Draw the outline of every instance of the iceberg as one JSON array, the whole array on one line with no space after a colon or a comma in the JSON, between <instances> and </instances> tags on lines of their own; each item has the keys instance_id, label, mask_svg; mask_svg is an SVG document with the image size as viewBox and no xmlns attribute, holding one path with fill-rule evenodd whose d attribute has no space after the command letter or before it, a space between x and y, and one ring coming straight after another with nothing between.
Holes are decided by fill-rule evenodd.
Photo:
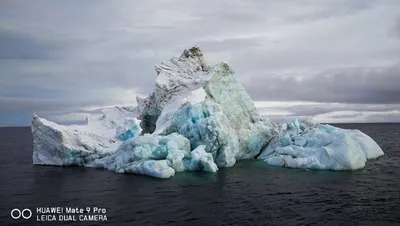
<instances>
[{"instance_id":1,"label":"iceberg","mask_svg":"<svg viewBox=\"0 0 400 226\"><path fill-rule=\"evenodd\" d=\"M379 157L384 154L380 147L367 135L357 130L346 130L327 125L316 124L311 122L295 120L277 125L259 114L250 97L235 77L235 73L227 63L223 62L212 66L208 65L201 50L197 46L183 51L181 55L155 66L157 75L153 92L145 98L137 97L137 106L127 107L116 107L104 109L100 117L88 117L86 125L59 125L34 115L31 127L34 141L33 164L41 165L69 166L74 165L106 169L114 172L141 174L159 178L170 178L179 172L200 170L213 173L222 167L232 167L238 161L244 159L259 159L270 165L283 167L338 170L353 170L363 168L367 160Z\"/></svg>"},{"instance_id":2,"label":"iceberg","mask_svg":"<svg viewBox=\"0 0 400 226\"><path fill-rule=\"evenodd\" d=\"M41 118L36 115L33 118L31 130L32 130L34 147L33 156L33 164L38 165L54 165L58 166L83 165L88 157L94 155L99 155L112 152L116 150L121 142L116 138L104 136L100 133L93 133L89 131L87 126L65 126L56 124Z\"/></svg>"},{"instance_id":3,"label":"iceberg","mask_svg":"<svg viewBox=\"0 0 400 226\"><path fill-rule=\"evenodd\" d=\"M36 165L54 165L58 166L83 165L92 158L96 156L114 152L117 149L124 139L134 138L140 135L141 131L140 124L140 120L131 117L136 116L135 108L125 107L115 107L102 110L102 117L97 118L87 117L87 125L75 125L69 126L59 125L39 117L35 114L32 121L31 132L32 130L34 148L33 155L33 163Z\"/></svg>"},{"instance_id":4,"label":"iceberg","mask_svg":"<svg viewBox=\"0 0 400 226\"><path fill-rule=\"evenodd\" d=\"M341 170L356 170L364 167L367 160L376 158L384 154L381 148L367 135L358 130L347 130L328 125L315 124L305 121L300 121L296 119L290 122L286 122L281 124L278 129L279 133L264 149L258 157L266 162L270 165L294 168L320 169Z\"/></svg>"}]
</instances>

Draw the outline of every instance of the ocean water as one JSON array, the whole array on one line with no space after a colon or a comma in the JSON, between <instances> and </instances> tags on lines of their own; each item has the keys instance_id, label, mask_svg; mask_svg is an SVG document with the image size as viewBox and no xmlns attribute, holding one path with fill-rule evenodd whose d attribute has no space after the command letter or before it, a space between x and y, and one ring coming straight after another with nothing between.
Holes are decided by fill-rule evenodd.
<instances>
[{"instance_id":1,"label":"ocean water","mask_svg":"<svg viewBox=\"0 0 400 226\"><path fill-rule=\"evenodd\" d=\"M11 218L10 211L15 208L23 209L28 208L34 210L38 207L97 207L106 209L107 222L69 222L69 224L86 225L106 224L111 225L400 225L400 124L338 124L343 128L360 129L375 139L385 152L385 156L373 161L369 161L364 169L351 172L343 172L291 169L271 167L260 161L242 161L231 168L222 169L215 174L199 172L181 172L171 179L163 180L137 175L117 174L104 170L76 167L33 166L31 158L33 146L30 128L0 128L0 225L42 225L47 223L37 221L35 211L29 220ZM54 226L61 223L57 222L46 222Z\"/></svg>"}]
</instances>

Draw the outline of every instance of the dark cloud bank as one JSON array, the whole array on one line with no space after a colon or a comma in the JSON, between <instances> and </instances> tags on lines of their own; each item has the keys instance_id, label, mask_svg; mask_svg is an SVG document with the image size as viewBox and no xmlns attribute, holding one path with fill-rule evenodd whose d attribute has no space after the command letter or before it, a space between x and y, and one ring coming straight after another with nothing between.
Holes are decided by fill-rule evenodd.
<instances>
[{"instance_id":1,"label":"dark cloud bank","mask_svg":"<svg viewBox=\"0 0 400 226\"><path fill-rule=\"evenodd\" d=\"M287 101L310 101L328 103L347 103L376 104L400 104L400 63L390 68L377 68L354 68L350 69L325 71L316 75L299 79L294 76L285 78L275 77L271 77L266 73L245 84L248 91L254 100Z\"/></svg>"}]
</instances>

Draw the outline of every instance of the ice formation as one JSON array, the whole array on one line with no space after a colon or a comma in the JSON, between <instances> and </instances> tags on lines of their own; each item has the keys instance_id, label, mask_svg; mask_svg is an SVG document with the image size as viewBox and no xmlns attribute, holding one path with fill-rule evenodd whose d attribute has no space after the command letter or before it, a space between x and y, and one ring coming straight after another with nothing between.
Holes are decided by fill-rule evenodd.
<instances>
[{"instance_id":1,"label":"ice formation","mask_svg":"<svg viewBox=\"0 0 400 226\"><path fill-rule=\"evenodd\" d=\"M324 169L339 170L356 170L364 167L367 160L376 158L384 154L380 147L367 135L358 130L348 130L342 129L329 125L314 124L306 121L300 121L296 120L279 125L278 134L261 153L258 158L263 160L270 165L294 168Z\"/></svg>"},{"instance_id":2,"label":"ice formation","mask_svg":"<svg viewBox=\"0 0 400 226\"><path fill-rule=\"evenodd\" d=\"M366 160L383 155L383 151L369 136L357 130L346 130L327 125L314 124L310 122L296 120L277 125L259 115L251 99L242 86L236 81L234 72L225 62L210 67L205 61L202 52L197 46L184 51L180 57L175 57L156 66L157 77L154 91L146 98L137 98L138 105L134 107L117 107L104 109L101 118L88 118L86 126L63 126L50 122L35 115L32 122L32 129L34 144L33 163L39 165L56 165L63 166L74 165L101 168L120 173L136 173L161 178L171 178L176 172L202 170L208 172L215 172L221 167L231 167L240 159L261 159L271 165L284 167L341 170L352 170L364 167Z\"/></svg>"}]
</instances>

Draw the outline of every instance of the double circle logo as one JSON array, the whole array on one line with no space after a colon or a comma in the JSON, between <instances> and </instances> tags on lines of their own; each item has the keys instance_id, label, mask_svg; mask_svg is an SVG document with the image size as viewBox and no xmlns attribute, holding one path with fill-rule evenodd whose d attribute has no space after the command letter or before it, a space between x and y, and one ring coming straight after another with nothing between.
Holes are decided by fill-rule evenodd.
<instances>
[{"instance_id":1,"label":"double circle logo","mask_svg":"<svg viewBox=\"0 0 400 226\"><path fill-rule=\"evenodd\" d=\"M29 209L23 209L22 211L16 208L12 210L11 211L11 217L14 219L20 219L21 217L25 219L30 219L32 215L32 211Z\"/></svg>"}]
</instances>

